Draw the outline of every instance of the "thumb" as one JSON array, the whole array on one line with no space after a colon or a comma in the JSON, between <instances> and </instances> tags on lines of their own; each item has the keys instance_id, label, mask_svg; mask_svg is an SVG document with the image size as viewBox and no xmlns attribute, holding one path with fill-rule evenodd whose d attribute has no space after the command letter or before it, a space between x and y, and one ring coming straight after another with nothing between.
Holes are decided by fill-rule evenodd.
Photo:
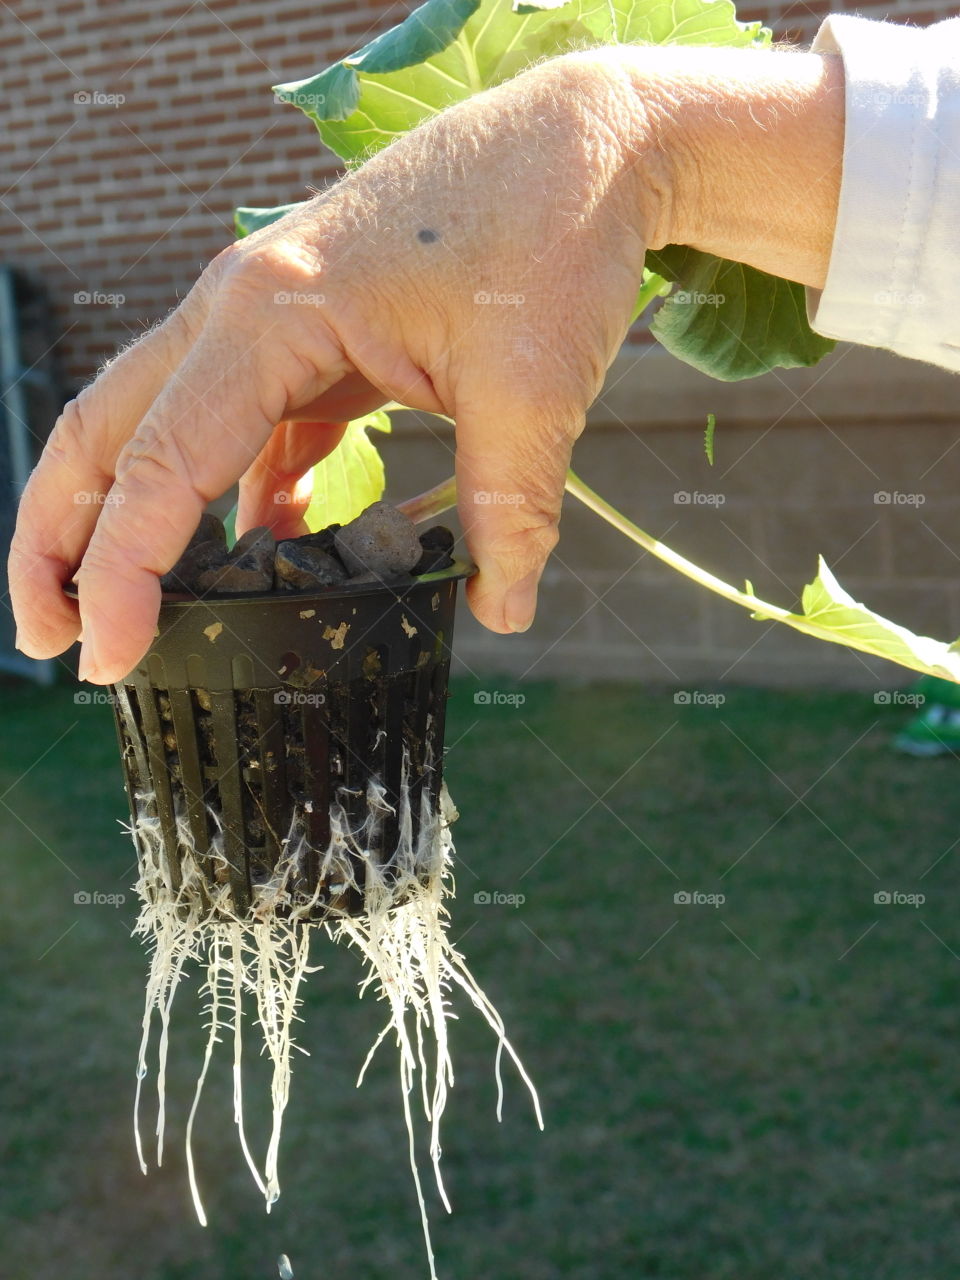
<instances>
[{"instance_id":1,"label":"thumb","mask_svg":"<svg viewBox=\"0 0 960 1280\"><path fill-rule=\"evenodd\" d=\"M458 391L456 408L458 505L468 548L480 571L468 584L468 600L477 619L492 631L503 633L527 631L535 615L539 579L559 536L558 529L566 473L573 444L585 424L585 407L577 397L552 391L542 395L531 395L528 387L493 382L487 377L484 385Z\"/></svg>"}]
</instances>

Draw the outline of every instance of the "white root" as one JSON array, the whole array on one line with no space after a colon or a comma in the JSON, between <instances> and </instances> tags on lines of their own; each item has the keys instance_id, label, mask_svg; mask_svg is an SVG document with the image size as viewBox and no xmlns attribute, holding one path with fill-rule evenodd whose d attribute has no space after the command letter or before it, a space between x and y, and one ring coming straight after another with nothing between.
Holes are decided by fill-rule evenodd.
<instances>
[{"instance_id":1,"label":"white root","mask_svg":"<svg viewBox=\"0 0 960 1280\"><path fill-rule=\"evenodd\" d=\"M334 802L330 815L331 841L321 863L326 877L355 886L352 857L366 867L362 914L336 916L319 925L310 921L319 890L307 895L295 889L306 849L298 814L284 843L285 854L268 883L256 886L249 916L236 917L228 884L211 885L202 872L203 855L193 848L187 823L179 818L181 887L173 890L150 795L135 796L136 817L131 827L139 854L141 912L134 931L146 939L151 955L137 1073L135 1135L141 1170L147 1172L139 1120L154 1014L161 1024L157 1050L157 1161L162 1157L165 1121L165 1078L172 1002L190 961L201 971L208 1038L186 1128L186 1154L191 1191L199 1221L206 1221L192 1154L194 1126L214 1047L223 1032L232 1032L234 1118L245 1160L269 1210L280 1194L278 1165L283 1116L289 1097L294 1023L299 1020L300 988L308 972L311 935L318 930L359 950L366 964L359 994L371 988L390 1010L387 1022L361 1066L358 1087L377 1048L393 1033L397 1047L400 1085L410 1161L432 1278L436 1280L427 1209L416 1158L416 1129L410 1097L417 1085L429 1132L429 1154L439 1195L448 1213L451 1206L441 1177L440 1123L454 1076L446 1029L452 988L460 988L496 1034L497 1115L500 1119L503 1096L501 1066L504 1051L512 1059L530 1093L539 1126L544 1126L535 1088L505 1034L502 1020L448 937L449 917L443 900L453 892L449 825L457 815L444 787L437 814L424 787L417 841L404 772L397 848L386 869L374 855L385 818L393 812L383 787L374 779L367 785L367 819L352 830L343 807ZM271 1132L261 1171L250 1150L244 1128L242 1081L244 999L252 998L271 1069ZM214 814L215 837L206 855L223 864L222 836Z\"/></svg>"}]
</instances>

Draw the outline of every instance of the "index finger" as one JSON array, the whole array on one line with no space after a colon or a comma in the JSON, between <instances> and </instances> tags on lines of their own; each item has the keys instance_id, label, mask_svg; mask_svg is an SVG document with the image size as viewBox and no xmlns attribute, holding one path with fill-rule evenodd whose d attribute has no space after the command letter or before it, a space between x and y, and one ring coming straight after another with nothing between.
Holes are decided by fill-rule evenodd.
<instances>
[{"instance_id":1,"label":"index finger","mask_svg":"<svg viewBox=\"0 0 960 1280\"><path fill-rule=\"evenodd\" d=\"M118 682L136 665L153 640L160 601L159 578L175 564L206 505L221 494L248 469L283 417L304 367L296 355L278 344L267 344L261 335L250 341L227 318L212 318L173 380L167 384L116 461L116 478L77 575L84 638L80 666L81 678L100 683ZM318 394L344 376L346 361L330 342L311 382Z\"/></svg>"},{"instance_id":2,"label":"index finger","mask_svg":"<svg viewBox=\"0 0 960 1280\"><path fill-rule=\"evenodd\" d=\"M174 313L112 360L91 384L63 408L22 496L9 557L9 590L18 629L18 646L29 656L46 659L62 652L76 639L81 625L77 606L63 595L62 587L71 579L89 541L113 479L116 458L163 387L182 362L206 313L205 291L195 288Z\"/></svg>"}]
</instances>

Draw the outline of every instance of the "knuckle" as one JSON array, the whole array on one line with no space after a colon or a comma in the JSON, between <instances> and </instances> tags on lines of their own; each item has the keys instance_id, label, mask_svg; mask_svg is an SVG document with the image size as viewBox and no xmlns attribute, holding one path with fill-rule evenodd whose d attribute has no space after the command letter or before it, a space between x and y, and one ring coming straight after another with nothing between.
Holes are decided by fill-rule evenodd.
<instances>
[{"instance_id":1,"label":"knuckle","mask_svg":"<svg viewBox=\"0 0 960 1280\"><path fill-rule=\"evenodd\" d=\"M316 264L312 256L304 251L293 241L285 237L269 239L252 244L240 241L222 252L215 261L219 266L218 282L220 290L228 294L235 292L245 295L252 291L257 294L280 287L301 287L316 277Z\"/></svg>"},{"instance_id":2,"label":"knuckle","mask_svg":"<svg viewBox=\"0 0 960 1280\"><path fill-rule=\"evenodd\" d=\"M181 336L185 341L186 345L191 346L197 341L206 321L208 313L208 281L204 280L204 272L187 295L164 319L158 327L157 332L173 352L179 351Z\"/></svg>"},{"instance_id":3,"label":"knuckle","mask_svg":"<svg viewBox=\"0 0 960 1280\"><path fill-rule=\"evenodd\" d=\"M119 587L134 582L139 572L129 544L112 534L108 521L100 521L76 573L77 582L82 594L87 594L95 582L109 583L112 593L116 593Z\"/></svg>"},{"instance_id":4,"label":"knuckle","mask_svg":"<svg viewBox=\"0 0 960 1280\"><path fill-rule=\"evenodd\" d=\"M69 470L74 468L78 460L86 455L90 442L81 402L88 400L88 389L85 389L63 407L48 438L44 451L46 460Z\"/></svg>"},{"instance_id":5,"label":"knuckle","mask_svg":"<svg viewBox=\"0 0 960 1280\"><path fill-rule=\"evenodd\" d=\"M130 440L119 455L116 466L116 482L125 488L158 491L173 489L194 488L193 476L195 464L184 444L173 431L145 430Z\"/></svg>"},{"instance_id":6,"label":"knuckle","mask_svg":"<svg viewBox=\"0 0 960 1280\"><path fill-rule=\"evenodd\" d=\"M542 564L556 547L559 537L559 499L540 505L526 495L527 500L511 508L511 516L507 519L500 519L488 533L488 549L491 556L510 577L519 577L531 567Z\"/></svg>"}]
</instances>

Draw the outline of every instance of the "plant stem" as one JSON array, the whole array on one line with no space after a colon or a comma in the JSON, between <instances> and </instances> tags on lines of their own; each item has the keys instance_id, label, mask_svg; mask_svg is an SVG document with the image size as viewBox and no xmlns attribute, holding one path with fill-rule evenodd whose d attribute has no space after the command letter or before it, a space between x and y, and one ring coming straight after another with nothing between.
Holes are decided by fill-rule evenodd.
<instances>
[{"instance_id":1,"label":"plant stem","mask_svg":"<svg viewBox=\"0 0 960 1280\"><path fill-rule=\"evenodd\" d=\"M571 469L566 473L565 490L633 542L677 572L723 598L750 611L754 618L780 622L807 635L895 662L917 671L960 681L960 662L954 649L927 637L917 636L853 601L839 586L822 560L817 579L807 590L818 588L821 598L808 613L805 589L802 614L758 599L748 581L743 592L705 570L640 529L587 486ZM456 504L456 479L453 477L400 507L415 521L427 520Z\"/></svg>"},{"instance_id":2,"label":"plant stem","mask_svg":"<svg viewBox=\"0 0 960 1280\"><path fill-rule=\"evenodd\" d=\"M572 470L568 470L565 485L566 491L631 540L675 570L719 595L752 611L760 610L772 618L786 621L791 617L789 610L760 600L756 596L738 590L695 564L646 533L617 511L579 478ZM456 478L452 476L421 494L398 505L398 509L417 524L434 518L457 505Z\"/></svg>"},{"instance_id":3,"label":"plant stem","mask_svg":"<svg viewBox=\"0 0 960 1280\"><path fill-rule=\"evenodd\" d=\"M457 496L455 475L415 497L398 504L397 509L405 514L415 523L422 523L439 515L456 506Z\"/></svg>"},{"instance_id":4,"label":"plant stem","mask_svg":"<svg viewBox=\"0 0 960 1280\"><path fill-rule=\"evenodd\" d=\"M631 325L635 322L650 303L658 296L663 296L670 291L672 286L662 277L654 273L645 270L643 283L637 297L630 320Z\"/></svg>"},{"instance_id":5,"label":"plant stem","mask_svg":"<svg viewBox=\"0 0 960 1280\"><path fill-rule=\"evenodd\" d=\"M611 506L568 469L565 486L566 491L580 500L591 510L628 538L673 569L724 598L753 611L760 611L776 620L789 622L791 615L789 610L764 602L751 593L742 592L687 559L643 531Z\"/></svg>"}]
</instances>

